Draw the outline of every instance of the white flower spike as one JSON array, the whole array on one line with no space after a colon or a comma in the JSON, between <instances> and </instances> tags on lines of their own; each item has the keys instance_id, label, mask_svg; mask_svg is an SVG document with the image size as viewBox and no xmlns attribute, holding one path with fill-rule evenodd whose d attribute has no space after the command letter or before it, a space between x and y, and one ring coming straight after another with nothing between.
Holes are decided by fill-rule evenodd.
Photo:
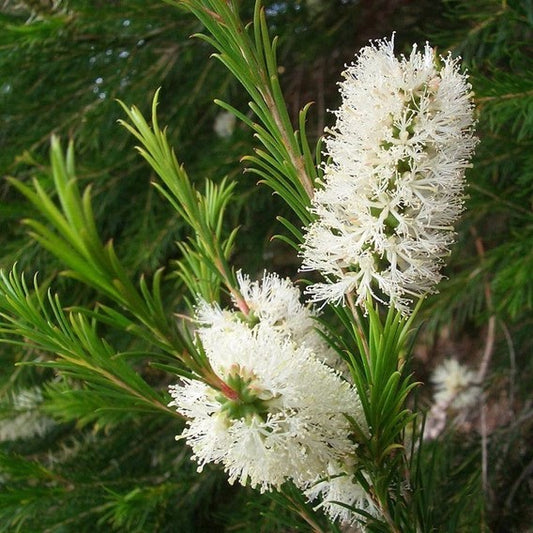
<instances>
[{"instance_id":1,"label":"white flower spike","mask_svg":"<svg viewBox=\"0 0 533 533\"><path fill-rule=\"evenodd\" d=\"M326 139L326 153L331 160L326 164L322 187L316 191L311 210L318 217L307 229L302 250L303 270L319 270L327 280L307 287L313 302L343 303L346 294L355 291L357 304L364 307L369 296L393 306L407 314L414 299L434 291L442 276L439 271L454 239L453 226L463 209L464 174L476 142L473 132L473 110L470 85L465 74L460 74L458 60L449 56L439 58L428 44L421 52L414 46L409 57L394 57L393 41L382 40L363 48L356 61L343 74L345 79L341 84L342 106L336 111L337 123Z\"/></svg>"},{"instance_id":2,"label":"white flower spike","mask_svg":"<svg viewBox=\"0 0 533 533\"><path fill-rule=\"evenodd\" d=\"M184 378L180 384L169 388L174 401L170 404L189 420L181 436L191 447L200 469L207 463L221 463L229 475L229 482L238 481L264 491L279 487L289 479L302 487L321 475L332 461L339 461L353 449L350 424L343 413L348 413L366 430L360 399L354 387L314 353L315 342L306 342L313 331L311 317L298 300L299 292L288 280L282 280L274 275L265 275L261 284L239 275L242 294L250 311L248 316L203 302L198 306L197 317L199 324L198 337L214 371L225 384L226 390L216 390L205 383ZM308 327L293 321L288 311L303 319L309 319Z\"/></svg>"}]
</instances>

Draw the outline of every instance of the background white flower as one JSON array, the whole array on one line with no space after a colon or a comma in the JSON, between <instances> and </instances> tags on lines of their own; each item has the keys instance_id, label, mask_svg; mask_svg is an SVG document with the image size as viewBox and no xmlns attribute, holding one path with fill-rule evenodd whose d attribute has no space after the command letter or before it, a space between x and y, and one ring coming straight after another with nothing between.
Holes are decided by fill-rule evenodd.
<instances>
[{"instance_id":1,"label":"background white flower","mask_svg":"<svg viewBox=\"0 0 533 533\"><path fill-rule=\"evenodd\" d=\"M40 437L44 435L55 426L55 422L49 417L43 414L39 408L43 401L43 396L41 388L36 386L18 391L5 405L0 405L0 410L3 414L0 417L0 442L22 439L28 439L36 436Z\"/></svg>"},{"instance_id":2,"label":"background white flower","mask_svg":"<svg viewBox=\"0 0 533 533\"><path fill-rule=\"evenodd\" d=\"M468 367L460 363L454 357L445 360L436 367L430 377L434 387L434 401L427 413L424 428L424 439L435 439L444 431L451 418L454 424L461 423L471 415L472 409L481 398L482 390L475 372Z\"/></svg>"},{"instance_id":3,"label":"background white flower","mask_svg":"<svg viewBox=\"0 0 533 533\"><path fill-rule=\"evenodd\" d=\"M435 368L432 374L431 381L435 387L434 400L436 404L457 410L470 407L476 403L479 399L481 391L475 372L468 367L459 363L456 359L451 358L445 360Z\"/></svg>"},{"instance_id":4,"label":"background white flower","mask_svg":"<svg viewBox=\"0 0 533 533\"><path fill-rule=\"evenodd\" d=\"M214 130L217 135L222 138L227 138L231 137L235 129L236 123L236 118L234 114L227 111L222 111L216 116L213 127Z\"/></svg>"},{"instance_id":5,"label":"background white flower","mask_svg":"<svg viewBox=\"0 0 533 533\"><path fill-rule=\"evenodd\" d=\"M326 282L313 284L307 289L313 300L340 303L348 292L356 291L358 304L364 306L369 295L407 313L413 299L432 291L442 277L439 271L454 239L453 224L463 210L464 173L476 142L473 133L473 112L470 86L465 75L460 73L458 61L450 56L439 58L428 44L421 53L414 47L409 57L394 57L393 41L384 40L363 48L356 61L343 74L345 80L341 84L342 106L336 111L337 123L326 139L326 152L332 161L326 164L322 187L316 191L311 210L318 218L307 229L302 250L303 270L319 270L326 278Z\"/></svg>"}]
</instances>

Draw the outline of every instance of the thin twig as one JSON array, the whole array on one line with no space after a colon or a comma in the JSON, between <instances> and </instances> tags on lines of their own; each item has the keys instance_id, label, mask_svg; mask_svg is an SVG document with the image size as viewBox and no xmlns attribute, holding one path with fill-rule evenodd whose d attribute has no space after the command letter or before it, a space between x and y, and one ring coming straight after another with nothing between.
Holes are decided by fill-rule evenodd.
<instances>
[{"instance_id":1,"label":"thin twig","mask_svg":"<svg viewBox=\"0 0 533 533\"><path fill-rule=\"evenodd\" d=\"M494 350L496 317L493 306L491 289L489 283L485 278L484 283L484 289L487 308L490 314L487 331L485 346L477 377L478 382L482 383L487 373L491 358ZM482 467L482 487L486 498L489 494L488 471L488 433L486 421L486 415L487 407L484 393L481 398L481 417L480 421L481 427ZM475 239L475 246L481 262L483 263L485 259L485 253L482 239L478 235L476 229L473 227L471 231Z\"/></svg>"},{"instance_id":2,"label":"thin twig","mask_svg":"<svg viewBox=\"0 0 533 533\"><path fill-rule=\"evenodd\" d=\"M487 308L490 314L488 325L484 351L478 372L477 377L478 382L482 382L486 375L494 349L496 317L494 310L492 299L492 294L490 284L486 278L484 281L484 291ZM477 233L476 229L472 227L471 232L475 239L475 244L477 252L482 264L485 259L485 254L483 242Z\"/></svg>"},{"instance_id":3,"label":"thin twig","mask_svg":"<svg viewBox=\"0 0 533 533\"><path fill-rule=\"evenodd\" d=\"M307 523L308 523L311 528L313 533L325 533L325 532L308 513L307 510L300 505L292 498L289 495L285 494L285 496L287 499L294 507L295 512Z\"/></svg>"},{"instance_id":4,"label":"thin twig","mask_svg":"<svg viewBox=\"0 0 533 533\"><path fill-rule=\"evenodd\" d=\"M360 338L363 344L367 361L370 361L370 351L365 333L363 327L361 323L360 316L354 301L352 293L347 293L346 297Z\"/></svg>"},{"instance_id":5,"label":"thin twig","mask_svg":"<svg viewBox=\"0 0 533 533\"><path fill-rule=\"evenodd\" d=\"M508 346L510 365L510 370L509 399L509 403L512 410L514 403L515 388L516 372L516 354L511 336L507 326L504 322L500 321L499 322L505 337Z\"/></svg>"},{"instance_id":6,"label":"thin twig","mask_svg":"<svg viewBox=\"0 0 533 533\"><path fill-rule=\"evenodd\" d=\"M483 381L487 373L490 362L491 357L494 350L495 334L495 329L496 319L495 315L491 315L488 322L487 332L484 350L480 366L477 375L477 380L480 384Z\"/></svg>"},{"instance_id":7,"label":"thin twig","mask_svg":"<svg viewBox=\"0 0 533 533\"><path fill-rule=\"evenodd\" d=\"M306 171L302 155L294 152L292 145L290 141L289 133L285 130L284 125L273 97L269 90L269 92L262 93L263 98L272 115L281 135L281 139L289 157L291 162L297 173L298 178L309 198L312 199L314 195L314 187L312 181ZM265 72L264 74L266 80L268 79Z\"/></svg>"},{"instance_id":8,"label":"thin twig","mask_svg":"<svg viewBox=\"0 0 533 533\"><path fill-rule=\"evenodd\" d=\"M512 202L506 200L500 196L482 187L477 184L469 184L469 187L480 192L496 201L501 205L504 205L512 209L511 213L516 212L516 211L524 214L528 216L532 215L531 209L525 208L522 206Z\"/></svg>"},{"instance_id":9,"label":"thin twig","mask_svg":"<svg viewBox=\"0 0 533 533\"><path fill-rule=\"evenodd\" d=\"M496 100L497 101L521 98L533 95L533 90L529 90L521 92L513 93L509 93L501 95L489 96L484 97L476 98L476 103L483 103Z\"/></svg>"},{"instance_id":10,"label":"thin twig","mask_svg":"<svg viewBox=\"0 0 533 533\"><path fill-rule=\"evenodd\" d=\"M525 468L520 475L513 484L509 493L505 501L505 507L510 508L513 500L514 496L521 484L525 479L533 474L533 458Z\"/></svg>"}]
</instances>

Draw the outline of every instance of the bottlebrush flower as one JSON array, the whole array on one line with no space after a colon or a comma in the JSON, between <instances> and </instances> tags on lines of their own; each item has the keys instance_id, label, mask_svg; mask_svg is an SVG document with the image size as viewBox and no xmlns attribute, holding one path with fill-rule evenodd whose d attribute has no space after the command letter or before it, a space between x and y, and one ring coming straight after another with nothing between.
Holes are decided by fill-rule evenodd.
<instances>
[{"instance_id":1,"label":"bottlebrush flower","mask_svg":"<svg viewBox=\"0 0 533 533\"><path fill-rule=\"evenodd\" d=\"M253 281L239 270L237 277L240 291L249 308L251 316L255 319L268 324L279 332L288 336L296 343L303 343L313 351L318 358L339 371L348 374L346 364L328 344L319 332L320 326L317 321L318 313L312 306L302 304L300 291L289 278L281 278L275 273L264 272L261 281Z\"/></svg>"},{"instance_id":2,"label":"bottlebrush flower","mask_svg":"<svg viewBox=\"0 0 533 533\"><path fill-rule=\"evenodd\" d=\"M318 353L326 348L325 344L321 336L317 334L316 328L318 324L315 319L317 314L313 308L302 304L300 300L300 291L289 278L282 279L275 273L264 272L261 281L253 281L239 270L237 277L240 291L254 319L269 325L280 332L292 338L297 342L303 342Z\"/></svg>"},{"instance_id":3,"label":"bottlebrush flower","mask_svg":"<svg viewBox=\"0 0 533 533\"><path fill-rule=\"evenodd\" d=\"M309 501L313 501L319 498L323 501L314 508L321 508L333 520L345 525L351 525L365 521L363 516L355 510L361 510L370 515L377 516L379 512L364 489L354 478L354 465L347 461L343 464L337 463L328 465L327 474L312 483L304 492Z\"/></svg>"},{"instance_id":4,"label":"bottlebrush flower","mask_svg":"<svg viewBox=\"0 0 533 533\"><path fill-rule=\"evenodd\" d=\"M392 41L383 40L363 48L356 61L343 74L345 79L340 85L343 105L336 111L337 121L325 142L330 161L325 166L323 180L312 201L312 210L317 219L307 229L302 250L303 270L319 270L327 280L307 287L312 300L339 303L352 291L357 293L356 303L364 307L369 295L408 314L412 300L432 291L442 277L439 271L454 239L453 225L463 210L464 173L476 142L473 132L473 106L471 100L471 88L466 75L460 73L458 60L448 56L439 58L428 44L421 53L415 45L409 57L395 58Z\"/></svg>"},{"instance_id":5,"label":"bottlebrush flower","mask_svg":"<svg viewBox=\"0 0 533 533\"><path fill-rule=\"evenodd\" d=\"M347 368L345 362L329 346L322 335L318 332L319 324L316 319L318 314L313 307L301 303L300 299L301 295L300 291L289 278L282 279L275 273L264 272L261 281L254 281L247 275L239 271L237 277L240 293L248 309L248 315L240 317L252 325L258 322L268 325L297 344L304 344L314 352L315 356L337 370L347 375ZM220 340L216 333L217 329L226 330L231 327L227 319L233 315L232 311L224 310L215 305L200 302L197 308L197 320L201 323L209 324L214 334L213 349ZM239 302L233 301L237 308ZM209 342L209 338L205 338L205 342Z\"/></svg>"},{"instance_id":6,"label":"bottlebrush flower","mask_svg":"<svg viewBox=\"0 0 533 533\"><path fill-rule=\"evenodd\" d=\"M281 327L275 317L284 315L289 295L297 296L285 282L274 276L265 276L262 287L241 276L241 289L252 312L248 316L202 302L198 309L198 338L213 369L225 385L219 391L200 381L183 378L181 383L169 388L173 399L170 405L189 420L181 436L191 447L201 470L206 463L221 463L229 475L229 481L259 487L262 491L278 488L289 478L301 486L323 473L331 461L339 460L353 450L350 424L343 413L349 413L365 429L364 417L359 397L354 387L320 359L308 344L296 340L291 328ZM277 289L287 300L278 306L272 300Z\"/></svg>"},{"instance_id":7,"label":"bottlebrush flower","mask_svg":"<svg viewBox=\"0 0 533 533\"><path fill-rule=\"evenodd\" d=\"M200 338L210 337L206 354L218 375L232 392L226 395L201 382L184 378L181 383L170 388L174 407L189 420L181 436L191 447L201 469L207 462L222 463L229 476L230 484L235 481L265 490L277 488L287 480L292 479L301 484L318 476L332 459L338 459L354 448L350 438L350 425L342 412L354 413L361 421L362 413L358 396L354 388L330 368L318 360L305 345L297 345L268 326L258 324L251 329L244 323L234 323L225 332L219 331L214 335L208 326L199 330ZM220 341L215 347L212 342L216 336Z\"/></svg>"}]
</instances>

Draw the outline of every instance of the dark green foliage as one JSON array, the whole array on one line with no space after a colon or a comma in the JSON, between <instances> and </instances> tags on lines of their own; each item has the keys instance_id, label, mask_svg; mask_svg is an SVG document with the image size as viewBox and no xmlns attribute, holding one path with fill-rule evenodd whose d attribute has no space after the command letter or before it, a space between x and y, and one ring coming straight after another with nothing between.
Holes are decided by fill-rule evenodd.
<instances>
[{"instance_id":1,"label":"dark green foliage","mask_svg":"<svg viewBox=\"0 0 533 533\"><path fill-rule=\"evenodd\" d=\"M1 531L153 531L168 532L209 531L211 527L218 527L217 515L231 502L225 500L226 482L221 473L210 469L199 479L187 453L179 452L173 439L167 439L169 432L179 432L179 424L146 420L115 425L113 429L105 432L84 431L54 443L41 442L40 462L24 459L9 449L0 456L5 485L0 493Z\"/></svg>"},{"instance_id":2,"label":"dark green foliage","mask_svg":"<svg viewBox=\"0 0 533 533\"><path fill-rule=\"evenodd\" d=\"M181 11L157 3L149 6L144 2L106 3L96 6L86 2L71 2L26 23L29 12L7 10L0 57L2 65L2 88L0 100L0 113L2 117L0 168L22 179L34 170L30 167L45 165L47 148L51 131L75 138L82 164L78 170L80 179L92 183L96 217L105 237L115 238L126 263L137 269L156 268L175 250L173 242L180 234L180 222L168 205L149 186L149 175L132 150L131 138L122 134L116 123L121 114L116 97L143 107L150 102L155 90L160 86L167 97L160 111L166 122L172 123L172 143L182 147L188 162L204 165L198 150L192 149L193 141L202 145L217 144L211 126L217 111L211 100L216 96L225 96L230 86L230 78L215 62L209 61L207 47L188 37L201 28L195 20ZM25 268L28 260L34 267L50 261L32 249L32 255L17 253L25 243L16 223L28 208L15 207L2 212L2 226L10 229L9 247L3 255L4 265L18 258ZM215 166L217 179L229 170L227 146L224 164ZM144 244L136 249L122 244L132 239ZM20 204L19 197L8 192L9 200ZM232 164L242 153L242 149L233 153ZM43 27L49 28L43 36Z\"/></svg>"},{"instance_id":3,"label":"dark green foliage","mask_svg":"<svg viewBox=\"0 0 533 533\"><path fill-rule=\"evenodd\" d=\"M457 249L464 250L469 254L456 254L456 260L472 260L476 266L470 269L469 277L480 264L483 274L469 278L474 283L490 282L494 308L505 316L510 315L513 319L531 310L532 277L525 274L531 264L530 254L532 233L533 161L533 64L531 52L531 33L533 29L533 8L530 2L487 2L472 3L466 2L450 2L450 17L456 17L467 25L468 32L455 31L455 39L443 31L443 46L454 45L454 50L466 60L477 100L479 117L478 129L481 141L478 147L473 167L469 174L470 194L464 225L465 232ZM477 252L473 248L473 236L479 238Z\"/></svg>"},{"instance_id":4,"label":"dark green foliage","mask_svg":"<svg viewBox=\"0 0 533 533\"><path fill-rule=\"evenodd\" d=\"M488 527L483 521L483 495L481 488L478 466L480 461L480 452L476 442L471 440L460 440L451 435L436 442L429 442L424 446L422 454L417 458L418 462L413 471L415 485L422 487L432 487L432 491L421 491L416 498L419 509L419 516L423 517L422 524L422 531L432 531L435 524L439 524L439 531L451 533L461 531L468 531L477 532L488 531ZM455 483L449 483L452 478Z\"/></svg>"},{"instance_id":5,"label":"dark green foliage","mask_svg":"<svg viewBox=\"0 0 533 533\"><path fill-rule=\"evenodd\" d=\"M458 0L447 2L449 20L441 25L437 33L440 46L444 49L451 46L465 59L476 96L479 122L477 128L481 139L472 168L469 174L469 197L464 219L449 267L449 280L441 286L441 294L432 300L430 324L446 324L455 340L470 338L478 352L488 355L489 367L495 373L486 385L487 393L489 442L487 450L486 528L495 531L522 531L531 523L531 489L524 482L531 471L530 441L531 437L530 410L527 406L533 372L531 357L531 329L533 325L533 126L533 57L531 43L533 32L533 4L527 0L470 2ZM490 320L496 327L491 331Z\"/></svg>"}]
</instances>

